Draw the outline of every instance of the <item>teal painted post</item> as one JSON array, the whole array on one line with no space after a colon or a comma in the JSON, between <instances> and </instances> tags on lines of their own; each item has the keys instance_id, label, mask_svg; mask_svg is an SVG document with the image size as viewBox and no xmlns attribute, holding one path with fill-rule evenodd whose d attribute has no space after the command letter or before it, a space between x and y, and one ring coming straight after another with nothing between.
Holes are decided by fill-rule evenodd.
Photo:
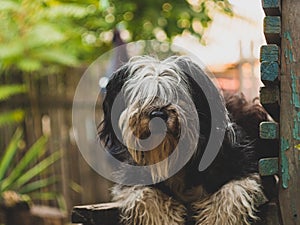
<instances>
[{"instance_id":1,"label":"teal painted post","mask_svg":"<svg viewBox=\"0 0 300 225\"><path fill-rule=\"evenodd\" d=\"M267 15L271 16L280 15L281 11L281 1L279 0L262 0L262 2L263 8L266 14Z\"/></svg>"},{"instance_id":2,"label":"teal painted post","mask_svg":"<svg viewBox=\"0 0 300 225\"><path fill-rule=\"evenodd\" d=\"M269 122L261 122L260 125L259 129L260 133L260 138L262 139L266 139L273 140L278 139L279 136L278 131L278 123L274 122L271 122L267 121Z\"/></svg>"},{"instance_id":3,"label":"teal painted post","mask_svg":"<svg viewBox=\"0 0 300 225\"><path fill-rule=\"evenodd\" d=\"M259 160L259 172L261 176L269 176L278 174L278 158L276 157L272 158L266 158Z\"/></svg>"},{"instance_id":4,"label":"teal painted post","mask_svg":"<svg viewBox=\"0 0 300 225\"><path fill-rule=\"evenodd\" d=\"M269 44L276 44L280 45L281 39L280 40L281 34L281 18L278 16L266 16L264 19L264 32L266 39Z\"/></svg>"},{"instance_id":5,"label":"teal painted post","mask_svg":"<svg viewBox=\"0 0 300 225\"><path fill-rule=\"evenodd\" d=\"M260 54L260 61L263 62L265 61L278 62L279 64L280 60L280 54L278 45L274 44L270 44L268 45L264 45L261 47Z\"/></svg>"},{"instance_id":6,"label":"teal painted post","mask_svg":"<svg viewBox=\"0 0 300 225\"><path fill-rule=\"evenodd\" d=\"M261 63L261 79L264 83L264 81L268 82L273 82L277 80L279 75L279 66L278 62L266 61Z\"/></svg>"},{"instance_id":7,"label":"teal painted post","mask_svg":"<svg viewBox=\"0 0 300 225\"><path fill-rule=\"evenodd\" d=\"M297 146L300 146L300 118L299 114L300 110L299 98L300 94L300 25L300 0L282 0L282 30L281 53L280 99L280 140L281 145L279 157L280 159L280 172L279 199L280 207L283 223L285 225L300 225L300 151Z\"/></svg>"}]
</instances>

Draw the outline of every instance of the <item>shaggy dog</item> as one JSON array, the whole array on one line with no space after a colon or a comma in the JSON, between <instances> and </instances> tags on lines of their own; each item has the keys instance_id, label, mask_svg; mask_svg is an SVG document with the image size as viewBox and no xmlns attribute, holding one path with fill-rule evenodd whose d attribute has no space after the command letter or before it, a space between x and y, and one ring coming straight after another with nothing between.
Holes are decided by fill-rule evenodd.
<instances>
[{"instance_id":1,"label":"shaggy dog","mask_svg":"<svg viewBox=\"0 0 300 225\"><path fill-rule=\"evenodd\" d=\"M147 173L142 168L149 165L153 183L145 186L142 181L134 185L129 185L128 177L130 172L121 170L117 175L123 183L115 185L112 192L114 200L121 203L121 215L122 223L128 225L181 225L185 224L208 225L248 225L257 219L256 213L258 203L265 198L258 173L255 136L260 122L267 119L267 114L260 105L252 104L247 110L247 103L241 101L242 107L233 107L243 99L237 96L227 96L227 108L223 98L213 83L199 66L186 57L171 57L161 61L148 56L142 56L133 58L114 73L108 83L106 96L103 103L104 119L101 124L100 139L110 153L116 158L122 162L141 167L140 174ZM199 169L199 165L205 153L211 133L219 130L224 132L222 140L213 140L220 145L216 156L210 165L204 170ZM113 104L120 92L123 97L121 103L123 109L116 113L117 122L112 118ZM248 116L255 123L254 127L249 127L241 122L244 114ZM212 116L214 111L221 116L218 127L214 127L217 119ZM187 161L184 166L178 170L174 169L183 158ZM192 157L187 156L192 151ZM118 125L116 130L114 123Z\"/></svg>"}]
</instances>

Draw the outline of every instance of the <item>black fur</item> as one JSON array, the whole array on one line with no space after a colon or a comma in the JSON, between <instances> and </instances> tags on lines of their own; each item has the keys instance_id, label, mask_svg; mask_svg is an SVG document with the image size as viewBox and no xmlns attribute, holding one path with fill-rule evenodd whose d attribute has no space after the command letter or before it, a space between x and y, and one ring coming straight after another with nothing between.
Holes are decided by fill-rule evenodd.
<instances>
[{"instance_id":1,"label":"black fur","mask_svg":"<svg viewBox=\"0 0 300 225\"><path fill-rule=\"evenodd\" d=\"M212 128L211 125L211 112L206 96L219 96L220 99L211 100L217 104L213 106L213 110L217 110L221 113L225 115L227 112L224 101L220 94L216 94L218 91L207 76L196 64L182 60L178 60L177 64L184 72L187 77L188 83L193 101L196 107L200 124L201 124L199 145L194 157L188 163L183 169L187 171L184 181L187 189L201 184L205 188L208 193L213 193L229 181L246 177L250 174L258 172L258 157L256 153L257 143L256 145L257 136L253 134L258 131L258 127L252 128L247 126L239 121L235 111L239 108L229 107L230 119L237 123L233 127L235 132L236 142L232 142L230 131L226 124L223 124L226 130L225 137L222 143L222 146L217 156L211 165L203 172L198 171L199 163ZM107 93L103 101L104 119L100 126L100 138L114 156L120 160L132 163L132 159L125 146L117 139L112 127L110 114L112 105L117 95L120 91L128 76L126 64L113 74L107 86ZM168 194L173 195L172 190L163 183L153 185ZM212 88L208 89L212 93L204 93L195 80L199 80L202 84ZM266 114L266 112L256 111L255 106L252 115L259 114ZM264 115L257 120L257 124L266 119Z\"/></svg>"}]
</instances>

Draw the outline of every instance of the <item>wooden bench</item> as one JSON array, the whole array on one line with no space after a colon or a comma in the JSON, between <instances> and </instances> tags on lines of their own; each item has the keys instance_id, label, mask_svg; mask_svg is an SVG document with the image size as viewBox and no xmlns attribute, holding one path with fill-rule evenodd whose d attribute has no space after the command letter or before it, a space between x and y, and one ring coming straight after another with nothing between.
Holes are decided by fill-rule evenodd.
<instances>
[{"instance_id":1,"label":"wooden bench","mask_svg":"<svg viewBox=\"0 0 300 225\"><path fill-rule=\"evenodd\" d=\"M71 217L72 223L76 224L91 225L122 225L119 223L120 217L119 219L119 215L120 204L116 203L111 202L111 203L96 204L94 205L74 206ZM252 225L280 225L278 214L279 210L275 202L271 202L260 206L260 210L259 215L261 220Z\"/></svg>"}]
</instances>

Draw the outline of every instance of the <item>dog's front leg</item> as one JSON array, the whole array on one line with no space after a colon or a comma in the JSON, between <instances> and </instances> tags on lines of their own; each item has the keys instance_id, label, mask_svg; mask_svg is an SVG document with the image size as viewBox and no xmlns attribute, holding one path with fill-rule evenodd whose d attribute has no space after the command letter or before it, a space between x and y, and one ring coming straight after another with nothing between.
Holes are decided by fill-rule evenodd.
<instances>
[{"instance_id":1,"label":"dog's front leg","mask_svg":"<svg viewBox=\"0 0 300 225\"><path fill-rule=\"evenodd\" d=\"M195 212L194 218L197 225L250 225L250 220L254 220L258 219L255 214L257 205L261 200L266 200L263 193L260 183L259 175L256 174L240 180L235 180L228 183L221 187L219 190L202 201L196 202L192 205Z\"/></svg>"},{"instance_id":2,"label":"dog's front leg","mask_svg":"<svg viewBox=\"0 0 300 225\"><path fill-rule=\"evenodd\" d=\"M115 201L119 201L121 204L121 219L122 224L131 225L183 225L185 221L186 211L185 207L177 202L175 200L160 191L152 187L138 186L127 187L115 186L112 193Z\"/></svg>"}]
</instances>

